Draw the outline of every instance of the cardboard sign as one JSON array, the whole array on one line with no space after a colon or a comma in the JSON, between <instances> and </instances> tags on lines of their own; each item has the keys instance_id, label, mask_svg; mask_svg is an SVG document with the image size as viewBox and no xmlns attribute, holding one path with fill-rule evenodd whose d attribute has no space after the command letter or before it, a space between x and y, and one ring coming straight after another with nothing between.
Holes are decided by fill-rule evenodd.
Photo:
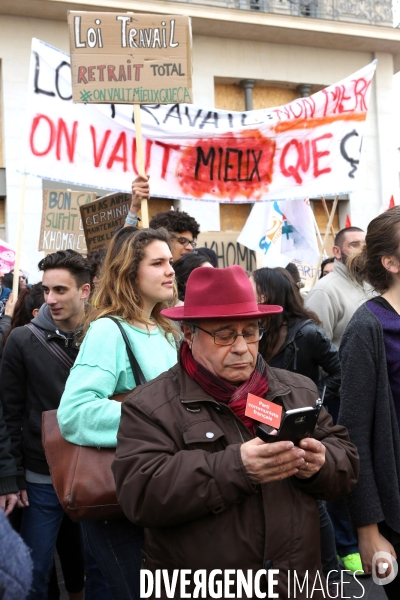
<instances>
[{"instance_id":1,"label":"cardboard sign","mask_svg":"<svg viewBox=\"0 0 400 600\"><path fill-rule=\"evenodd\" d=\"M248 394L245 415L255 420L266 424L276 429L279 429L281 423L282 407L272 402L259 397L252 394Z\"/></svg>"},{"instance_id":2,"label":"cardboard sign","mask_svg":"<svg viewBox=\"0 0 400 600\"><path fill-rule=\"evenodd\" d=\"M77 192L62 190L45 190L43 196L43 207L41 227L39 242L39 250L43 250L47 253L51 253L60 250L72 249L82 254L87 254L87 249L79 208L81 205L92 202L96 197L96 193L82 192Z\"/></svg>"},{"instance_id":3,"label":"cardboard sign","mask_svg":"<svg viewBox=\"0 0 400 600\"><path fill-rule=\"evenodd\" d=\"M206 247L215 251L218 258L218 268L224 268L236 264L241 265L249 274L257 268L256 261L256 253L248 248L238 243L237 240L240 232L219 232L202 232L197 239L197 247Z\"/></svg>"},{"instance_id":4,"label":"cardboard sign","mask_svg":"<svg viewBox=\"0 0 400 600\"><path fill-rule=\"evenodd\" d=\"M88 204L82 205L80 209L85 237L87 246L89 252L95 249L108 246L115 230L123 224L128 213L131 201L131 194L121 193L114 193L102 197Z\"/></svg>"},{"instance_id":5,"label":"cardboard sign","mask_svg":"<svg viewBox=\"0 0 400 600\"><path fill-rule=\"evenodd\" d=\"M192 103L192 95L191 22L189 17L150 14L116 13L69 11L68 16L72 74L73 101L77 103L118 103L163 104Z\"/></svg>"},{"instance_id":6,"label":"cardboard sign","mask_svg":"<svg viewBox=\"0 0 400 600\"><path fill-rule=\"evenodd\" d=\"M316 266L299 260L294 259L290 261L296 265L298 269L300 274L301 280L304 283L305 289L309 290L313 286L313 282L316 268Z\"/></svg>"}]
</instances>

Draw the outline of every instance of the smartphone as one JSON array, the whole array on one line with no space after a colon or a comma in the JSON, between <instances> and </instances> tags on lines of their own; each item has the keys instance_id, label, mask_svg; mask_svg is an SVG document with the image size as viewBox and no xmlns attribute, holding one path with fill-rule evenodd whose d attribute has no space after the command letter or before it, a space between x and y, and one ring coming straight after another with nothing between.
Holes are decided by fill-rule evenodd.
<instances>
[{"instance_id":1,"label":"smartphone","mask_svg":"<svg viewBox=\"0 0 400 600\"><path fill-rule=\"evenodd\" d=\"M318 399L316 407L306 407L290 410L286 412L280 427L276 434L271 433L274 429L265 424L259 423L256 430L256 436L268 443L283 441L291 441L297 446L302 439L307 437L311 437L313 433L321 410L322 402Z\"/></svg>"}]
</instances>

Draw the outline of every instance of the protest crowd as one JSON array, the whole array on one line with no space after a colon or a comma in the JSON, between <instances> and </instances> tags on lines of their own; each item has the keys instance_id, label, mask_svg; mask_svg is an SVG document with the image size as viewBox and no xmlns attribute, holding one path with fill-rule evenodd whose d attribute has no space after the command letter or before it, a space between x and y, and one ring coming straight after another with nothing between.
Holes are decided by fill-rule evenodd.
<instances>
[{"instance_id":1,"label":"protest crowd","mask_svg":"<svg viewBox=\"0 0 400 600\"><path fill-rule=\"evenodd\" d=\"M400 547L400 418L398 361L400 321L400 207L391 208L370 221L366 234L356 226L337 232L331 257L322 262L318 281L304 295L296 266L259 268L248 274L238 265L220 269L214 251L195 245L200 229L195 219L185 212L171 210L154 215L148 228L139 227L141 199L150 197L149 178L141 176L133 182L131 206L124 225L116 229L108 247L85 257L70 249L48 254L39 264L42 282L30 286L25 274L20 274L18 298L2 280L0 399L0 583L1 598L40 600L61 598L56 571L61 569L69 599L128 600L143 597L243 597L232 590L247 577L244 597L346 598L341 571L366 578L377 568L375 554L383 551L386 563L377 570L381 577L389 575ZM304 422L312 412L315 422L298 438L279 435L293 414ZM400 598L400 576L383 586L388 599ZM257 417L266 407L277 420L258 422ZM307 590L295 584L307 577ZM259 573L256 585L246 574ZM182 572L195 574L181 582Z\"/></svg>"},{"instance_id":2,"label":"protest crowd","mask_svg":"<svg viewBox=\"0 0 400 600\"><path fill-rule=\"evenodd\" d=\"M196 61L192 55L192 17L187 14L168 15L160 5L128 12L84 10L84 4L55 2L46 13L42 0L4 9L40 18L44 41L32 36L28 79L23 83L25 46L20 42L35 25L26 23L15 32L7 19L0 60L6 86L4 127L0 113L0 215L18 226L0 242L0 600L138 600L142 598L267 598L400 600L400 270L400 208L395 202L397 175L388 160L393 126L389 106L390 80L399 60L388 49L386 28L367 43L366 24L350 33L348 6L344 23L319 31L315 28L316 2L266 2L204 3L211 16L233 7L234 17L224 25L193 6ZM282 59L277 51L285 20L297 21ZM27 234L27 215L34 224L39 199L43 207L37 239L32 226ZM333 73L345 72L344 60L359 69L332 85ZM2 131L7 132L8 185L2 160ZM259 18L279 3L283 18ZM21 180L21 197L15 202L15 165ZM364 138L363 164L365 185L357 187ZM335 51L331 59L323 49L328 38ZM23 94L27 99L26 119L20 119ZM246 22L244 10L259 11ZM297 26L312 16L303 33ZM353 58L344 47L357 45ZM367 122L371 92L373 111Z\"/></svg>"}]
</instances>

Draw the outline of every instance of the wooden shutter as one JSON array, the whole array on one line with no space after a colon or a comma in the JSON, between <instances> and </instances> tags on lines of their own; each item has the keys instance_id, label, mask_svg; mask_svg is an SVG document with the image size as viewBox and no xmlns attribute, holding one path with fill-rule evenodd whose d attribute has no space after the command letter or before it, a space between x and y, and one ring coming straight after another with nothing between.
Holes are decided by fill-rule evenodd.
<instances>
[{"instance_id":1,"label":"wooden shutter","mask_svg":"<svg viewBox=\"0 0 400 600\"><path fill-rule=\"evenodd\" d=\"M312 205L317 224L323 240L325 234L328 222L328 218L326 214L321 200L312 200ZM332 249L334 242L334 238L330 232L328 238L325 248L326 252L329 256L333 256ZM339 203L338 203L335 214L333 222L333 228L336 236L340 228L339 223ZM333 206L333 200L326 200L327 206L330 213Z\"/></svg>"},{"instance_id":2,"label":"wooden shutter","mask_svg":"<svg viewBox=\"0 0 400 600\"><path fill-rule=\"evenodd\" d=\"M243 228L252 208L252 204L239 204L220 204L220 227L221 231L241 231Z\"/></svg>"}]
</instances>

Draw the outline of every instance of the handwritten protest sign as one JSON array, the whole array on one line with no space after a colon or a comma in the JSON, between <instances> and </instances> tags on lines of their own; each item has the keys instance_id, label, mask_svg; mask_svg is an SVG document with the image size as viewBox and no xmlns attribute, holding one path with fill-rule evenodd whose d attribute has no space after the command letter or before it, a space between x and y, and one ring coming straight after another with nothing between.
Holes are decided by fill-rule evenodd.
<instances>
[{"instance_id":1,"label":"handwritten protest sign","mask_svg":"<svg viewBox=\"0 0 400 600\"><path fill-rule=\"evenodd\" d=\"M176 199L197 199L220 202L249 202L324 196L355 191L361 150L361 145L374 71L377 63L373 62L346 79L307 98L301 98L281 107L243 113L223 111L176 103L167 106L160 104L141 107L146 173L151 174L151 196ZM72 104L69 57L37 40L33 40L31 68L29 78L27 134L25 140L25 158L20 169L27 174L114 191L130 192L132 179L137 175L137 153L131 107L124 105L92 105Z\"/></svg>"},{"instance_id":2,"label":"handwritten protest sign","mask_svg":"<svg viewBox=\"0 0 400 600\"><path fill-rule=\"evenodd\" d=\"M39 242L39 249L49 253L55 252L59 250L72 249L82 254L87 254L87 249L79 208L83 204L92 202L96 197L96 193L66 191L64 190L45 190L43 196L43 207L41 228Z\"/></svg>"},{"instance_id":3,"label":"handwritten protest sign","mask_svg":"<svg viewBox=\"0 0 400 600\"><path fill-rule=\"evenodd\" d=\"M88 251L108 246L115 230L123 224L128 213L132 195L123 193L114 193L100 198L91 203L80 206L83 227Z\"/></svg>"},{"instance_id":4,"label":"handwritten protest sign","mask_svg":"<svg viewBox=\"0 0 400 600\"><path fill-rule=\"evenodd\" d=\"M301 280L304 285L305 289L308 290L312 288L316 267L316 265L312 265L308 263L294 259L290 260L296 265L299 271Z\"/></svg>"},{"instance_id":5,"label":"handwritten protest sign","mask_svg":"<svg viewBox=\"0 0 400 600\"><path fill-rule=\"evenodd\" d=\"M239 232L225 232L218 231L214 232L201 232L197 239L197 247L206 247L216 252L218 260L218 268L225 268L237 264L243 267L247 272L251 272L257 268L255 252L237 242Z\"/></svg>"},{"instance_id":6,"label":"handwritten protest sign","mask_svg":"<svg viewBox=\"0 0 400 600\"><path fill-rule=\"evenodd\" d=\"M83 12L69 11L68 15L70 42L73 98L73 102L96 103L134 103L160 104L192 103L191 25L189 17L125 13Z\"/></svg>"}]
</instances>

